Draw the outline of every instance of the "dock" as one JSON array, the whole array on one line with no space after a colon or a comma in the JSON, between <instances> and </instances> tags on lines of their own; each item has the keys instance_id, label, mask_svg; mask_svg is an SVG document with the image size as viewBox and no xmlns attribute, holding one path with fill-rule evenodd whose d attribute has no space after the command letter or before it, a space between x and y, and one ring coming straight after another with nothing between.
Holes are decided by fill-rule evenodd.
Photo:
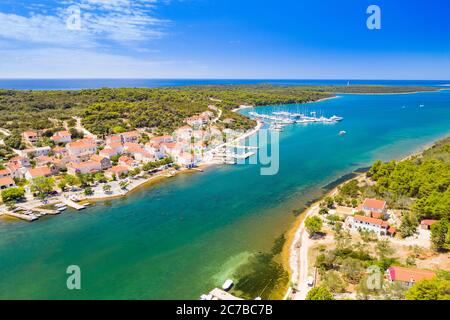
<instances>
[{"instance_id":1,"label":"dock","mask_svg":"<svg viewBox=\"0 0 450 320\"><path fill-rule=\"evenodd\" d=\"M31 211L50 215L55 215L60 214L60 211L56 210L46 209L33 208L35 209L31 209Z\"/></svg>"},{"instance_id":2,"label":"dock","mask_svg":"<svg viewBox=\"0 0 450 320\"><path fill-rule=\"evenodd\" d=\"M61 201L69 207L77 210L81 210L85 209L85 206L83 205L78 204L71 200L67 199L64 199Z\"/></svg>"},{"instance_id":3,"label":"dock","mask_svg":"<svg viewBox=\"0 0 450 320\"><path fill-rule=\"evenodd\" d=\"M244 300L242 299L237 297L221 289L217 288L215 288L208 294L212 296L212 300L221 300L225 301L240 300Z\"/></svg>"},{"instance_id":4,"label":"dock","mask_svg":"<svg viewBox=\"0 0 450 320\"><path fill-rule=\"evenodd\" d=\"M19 208L26 211L30 211L38 213L45 215L55 215L60 213L59 211L55 210L47 209L33 208L29 208L25 206L16 206Z\"/></svg>"},{"instance_id":5,"label":"dock","mask_svg":"<svg viewBox=\"0 0 450 320\"><path fill-rule=\"evenodd\" d=\"M4 214L8 216L23 220L28 221L34 221L38 219L38 217L34 215L29 215L23 214L7 211Z\"/></svg>"},{"instance_id":6,"label":"dock","mask_svg":"<svg viewBox=\"0 0 450 320\"><path fill-rule=\"evenodd\" d=\"M248 152L244 154L237 154L233 155L234 158L239 159L246 159L251 157L255 155L255 153L253 152Z\"/></svg>"},{"instance_id":7,"label":"dock","mask_svg":"<svg viewBox=\"0 0 450 320\"><path fill-rule=\"evenodd\" d=\"M228 147L237 149L252 150L258 150L259 148L260 147L252 146L247 146L235 144L234 144L229 143L225 145Z\"/></svg>"}]
</instances>

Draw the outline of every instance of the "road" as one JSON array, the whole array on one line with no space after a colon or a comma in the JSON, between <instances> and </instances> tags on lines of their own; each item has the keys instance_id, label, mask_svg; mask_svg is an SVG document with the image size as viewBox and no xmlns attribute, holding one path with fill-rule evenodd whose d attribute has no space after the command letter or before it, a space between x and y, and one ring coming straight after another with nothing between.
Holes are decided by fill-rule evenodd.
<instances>
[{"instance_id":1,"label":"road","mask_svg":"<svg viewBox=\"0 0 450 320\"><path fill-rule=\"evenodd\" d=\"M93 134L83 127L81 123L81 118L77 117L73 117L76 121L76 129L79 131L83 132L86 138L90 138L97 139L97 136Z\"/></svg>"},{"instance_id":2,"label":"road","mask_svg":"<svg viewBox=\"0 0 450 320\"><path fill-rule=\"evenodd\" d=\"M290 263L292 271L292 282L296 284L296 292L291 296L292 300L305 300L310 288L308 285L309 268L308 259L308 252L311 242L308 233L305 228L304 221L310 216L318 214L319 210L319 205L315 205L308 211L295 235L291 250L291 254Z\"/></svg>"}]
</instances>

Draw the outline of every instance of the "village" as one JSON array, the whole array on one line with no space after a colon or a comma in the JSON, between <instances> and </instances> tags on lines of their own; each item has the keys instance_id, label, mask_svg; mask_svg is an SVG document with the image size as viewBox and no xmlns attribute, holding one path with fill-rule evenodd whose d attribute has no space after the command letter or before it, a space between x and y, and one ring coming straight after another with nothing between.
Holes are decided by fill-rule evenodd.
<instances>
[{"instance_id":1,"label":"village","mask_svg":"<svg viewBox=\"0 0 450 320\"><path fill-rule=\"evenodd\" d=\"M353 197L348 197L350 188L362 188L371 181L361 174L359 177L336 188L320 202L310 207L305 215L305 218L296 232L291 248L290 266L292 271L291 280L293 284L286 295L286 299L301 300L361 299L404 299L407 291L420 281L434 279L450 268L449 254L434 252L431 236L431 228L439 220L423 219L415 226L410 226L411 232L405 236L398 231L405 227L404 211L389 207L385 200L377 198L359 198L354 191Z\"/></svg>"},{"instance_id":2,"label":"village","mask_svg":"<svg viewBox=\"0 0 450 320\"><path fill-rule=\"evenodd\" d=\"M68 129L53 132L50 138L51 145L42 146L42 140L47 130L34 131L29 130L22 133L21 138L26 147L22 150L14 150L16 155L8 160L0 163L0 187L3 203L0 207L0 214L29 221L33 221L46 214L56 214L70 207L80 210L85 207L76 203L84 200L109 198L123 195L149 181L161 177L171 177L181 171L218 163L233 164L239 156L232 154L228 149L229 145L236 146L239 141L258 129L243 133L217 125L222 113L221 109L209 105L209 110L185 119L185 124L177 129L170 135L155 136L142 129L112 134L102 139L91 133L81 125L81 119L76 118L78 138L74 138ZM224 124L234 119L224 119Z\"/></svg>"}]
</instances>

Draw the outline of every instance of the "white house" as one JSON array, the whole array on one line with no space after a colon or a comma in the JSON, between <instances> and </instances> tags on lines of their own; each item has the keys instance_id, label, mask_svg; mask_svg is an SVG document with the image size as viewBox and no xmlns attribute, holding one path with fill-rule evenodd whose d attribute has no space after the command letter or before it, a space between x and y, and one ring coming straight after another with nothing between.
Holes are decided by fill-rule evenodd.
<instances>
[{"instance_id":1,"label":"white house","mask_svg":"<svg viewBox=\"0 0 450 320\"><path fill-rule=\"evenodd\" d=\"M102 165L101 163L97 161L90 160L85 162L77 163L71 163L67 165L67 172L72 175L79 174L95 173L101 171L102 169Z\"/></svg>"},{"instance_id":2,"label":"white house","mask_svg":"<svg viewBox=\"0 0 450 320\"><path fill-rule=\"evenodd\" d=\"M395 228L390 228L389 223L380 219L373 218L360 215L356 215L352 217L347 217L346 222L346 226L350 228L350 229L371 231L379 235L386 235L395 233Z\"/></svg>"},{"instance_id":3,"label":"white house","mask_svg":"<svg viewBox=\"0 0 450 320\"><path fill-rule=\"evenodd\" d=\"M101 166L102 171L103 170L107 169L111 167L111 163L110 158L99 155L92 155L90 159L90 160L95 162L99 162Z\"/></svg>"},{"instance_id":4,"label":"white house","mask_svg":"<svg viewBox=\"0 0 450 320\"><path fill-rule=\"evenodd\" d=\"M34 148L22 150L18 151L19 155L23 157L28 157L26 158L35 157L44 156L48 155L51 150L52 149L48 146L43 147L35 148Z\"/></svg>"},{"instance_id":5,"label":"white house","mask_svg":"<svg viewBox=\"0 0 450 320\"><path fill-rule=\"evenodd\" d=\"M120 154L120 153L115 150L108 147L105 148L99 152L99 155L103 157L105 157L111 159L111 157L113 157Z\"/></svg>"},{"instance_id":6,"label":"white house","mask_svg":"<svg viewBox=\"0 0 450 320\"><path fill-rule=\"evenodd\" d=\"M55 133L54 134L51 139L56 143L68 143L72 141L70 132L66 131L59 131Z\"/></svg>"},{"instance_id":7,"label":"white house","mask_svg":"<svg viewBox=\"0 0 450 320\"><path fill-rule=\"evenodd\" d=\"M160 143L153 142L150 142L146 143L144 148L149 154L154 156L157 160L164 158L164 152Z\"/></svg>"},{"instance_id":8,"label":"white house","mask_svg":"<svg viewBox=\"0 0 450 320\"><path fill-rule=\"evenodd\" d=\"M132 132L127 132L121 133L108 137L106 141L109 145L111 143L115 143L119 142L123 144L126 143L138 143L140 138L140 133L137 131L130 131Z\"/></svg>"},{"instance_id":9,"label":"white house","mask_svg":"<svg viewBox=\"0 0 450 320\"><path fill-rule=\"evenodd\" d=\"M208 118L203 116L193 115L195 116L190 117L185 120L186 123L193 127L199 127L207 123L208 122Z\"/></svg>"},{"instance_id":10,"label":"white house","mask_svg":"<svg viewBox=\"0 0 450 320\"><path fill-rule=\"evenodd\" d=\"M89 138L84 138L86 139L83 139L71 142L66 145L66 148L71 156L79 157L82 156L89 156L95 154L97 151L97 146L94 140Z\"/></svg>"},{"instance_id":11,"label":"white house","mask_svg":"<svg viewBox=\"0 0 450 320\"><path fill-rule=\"evenodd\" d=\"M175 162L179 165L187 168L191 168L195 166L195 163L192 154L184 152L181 153L175 156Z\"/></svg>"},{"instance_id":12,"label":"white house","mask_svg":"<svg viewBox=\"0 0 450 320\"><path fill-rule=\"evenodd\" d=\"M26 131L22 133L22 138L27 142L33 144L37 142L38 140L38 136L37 132L31 131Z\"/></svg>"},{"instance_id":13,"label":"white house","mask_svg":"<svg viewBox=\"0 0 450 320\"><path fill-rule=\"evenodd\" d=\"M178 128L174 133L175 136L177 141L180 142L188 141L189 142L191 138L193 133L193 129L189 126L185 126Z\"/></svg>"}]
</instances>

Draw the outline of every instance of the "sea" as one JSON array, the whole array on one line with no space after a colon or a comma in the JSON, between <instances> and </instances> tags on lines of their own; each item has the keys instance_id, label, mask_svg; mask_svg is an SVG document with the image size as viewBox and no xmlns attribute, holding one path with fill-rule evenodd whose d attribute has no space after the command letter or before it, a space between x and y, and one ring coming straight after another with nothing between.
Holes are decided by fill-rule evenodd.
<instances>
[{"instance_id":1,"label":"sea","mask_svg":"<svg viewBox=\"0 0 450 320\"><path fill-rule=\"evenodd\" d=\"M98 202L82 212L68 211L58 216L43 218L33 223L0 220L0 299L198 299L200 295L220 286L227 278L239 282L239 269L253 267L249 263L254 256L271 249L275 241L291 227L296 218L294 213L314 199L322 195L326 185L357 169L366 167L376 160L399 159L428 145L450 133L450 91L443 91L406 94L339 94L337 98L308 104L270 105L257 108L256 112L269 114L275 111L300 112L342 116L344 121L334 124L287 125L279 135L279 140L262 147L274 156L274 143L279 147L277 169L274 175L263 175L260 169L266 165L259 161L258 153L245 163L210 167L203 172L179 175L134 192L125 198ZM109 87L152 87L209 84L268 83L287 85L332 84L347 84L347 81L317 80L159 80L0 80L0 87L14 89L71 89ZM360 84L430 85L444 87L449 81L367 81ZM81 271L81 290L68 290L67 283L69 266L77 266ZM246 114L256 109L243 109L241 113Z\"/></svg>"}]
</instances>

